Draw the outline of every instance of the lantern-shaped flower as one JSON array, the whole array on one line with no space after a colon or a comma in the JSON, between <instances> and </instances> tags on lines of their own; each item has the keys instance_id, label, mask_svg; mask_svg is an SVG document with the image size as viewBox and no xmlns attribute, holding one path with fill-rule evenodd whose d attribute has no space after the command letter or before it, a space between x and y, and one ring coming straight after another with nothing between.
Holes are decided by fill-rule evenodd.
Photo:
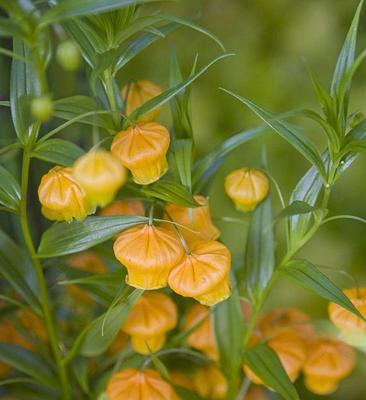
<instances>
[{"instance_id":1,"label":"lantern-shaped flower","mask_svg":"<svg viewBox=\"0 0 366 400\"><path fill-rule=\"evenodd\" d=\"M107 388L107 392L108 400L171 400L179 400L172 386L161 378L160 374L154 370L150 369L145 369L144 371L140 371L130 368L117 373L113 374L108 383Z\"/></svg>"},{"instance_id":2,"label":"lantern-shaped flower","mask_svg":"<svg viewBox=\"0 0 366 400\"><path fill-rule=\"evenodd\" d=\"M290 329L297 333L300 338L305 341L308 341L313 339L315 335L314 329L311 323L310 317L302 311L295 308L285 308L283 309L274 309L265 314L261 319L258 326L263 335L267 337L274 336L275 333Z\"/></svg>"},{"instance_id":3,"label":"lantern-shaped flower","mask_svg":"<svg viewBox=\"0 0 366 400\"><path fill-rule=\"evenodd\" d=\"M181 262L170 273L168 282L170 287L177 293L186 297L192 297L201 303L207 305L213 305L227 298L231 292L229 276L231 261L231 255L229 250L222 244L216 241L195 241L190 247L190 253L185 255Z\"/></svg>"},{"instance_id":4,"label":"lantern-shaped flower","mask_svg":"<svg viewBox=\"0 0 366 400\"><path fill-rule=\"evenodd\" d=\"M319 338L314 340L308 350L308 355L303 370L305 377L305 384L309 390L317 394L322 395L333 393L337 388L340 381L350 374L354 367L355 361L355 357L353 349L349 346L335 339L325 338Z\"/></svg>"},{"instance_id":5,"label":"lantern-shaped flower","mask_svg":"<svg viewBox=\"0 0 366 400\"><path fill-rule=\"evenodd\" d=\"M43 321L41 317L40 317L32 311L23 309L17 313L21 323L26 330L28 332L35 337L43 342L48 342L48 335L47 330Z\"/></svg>"},{"instance_id":6,"label":"lantern-shaped flower","mask_svg":"<svg viewBox=\"0 0 366 400\"><path fill-rule=\"evenodd\" d=\"M38 191L39 199L42 205L42 212L45 217L51 220L70 222L72 219L81 220L94 211L87 198L85 190L83 189L73 176L71 168L64 168L56 166L43 176Z\"/></svg>"},{"instance_id":7,"label":"lantern-shaped flower","mask_svg":"<svg viewBox=\"0 0 366 400\"><path fill-rule=\"evenodd\" d=\"M237 209L246 212L251 211L268 195L269 185L268 179L264 173L258 170L249 168L241 168L231 172L225 179L225 189L227 194L233 201Z\"/></svg>"},{"instance_id":8,"label":"lantern-shaped flower","mask_svg":"<svg viewBox=\"0 0 366 400\"><path fill-rule=\"evenodd\" d=\"M188 331L195 326L197 327L188 335L186 341L191 347L201 351L214 360L218 360L218 353L213 328L212 319L209 312L209 308L200 304L195 304L189 308L186 314L184 325L184 330Z\"/></svg>"},{"instance_id":9,"label":"lantern-shaped flower","mask_svg":"<svg viewBox=\"0 0 366 400\"><path fill-rule=\"evenodd\" d=\"M118 133L113 140L111 148L112 153L118 157L124 166L130 170L133 176L134 181L139 184L146 185L156 181L167 172L168 166L166 155L170 142L170 136L168 130L163 126L159 124L151 122L152 123L140 123Z\"/></svg>"},{"instance_id":10,"label":"lantern-shaped flower","mask_svg":"<svg viewBox=\"0 0 366 400\"><path fill-rule=\"evenodd\" d=\"M167 214L172 218L174 222L178 223L183 226L178 227L185 239L189 242L196 240L215 240L220 236L220 232L213 224L211 219L208 201L205 197L197 195L193 197L200 206L201 207L191 208L187 208L173 204L168 204L166 207ZM165 223L164 226L171 230L175 229L171 223ZM185 229L186 226L189 229Z\"/></svg>"},{"instance_id":11,"label":"lantern-shaped flower","mask_svg":"<svg viewBox=\"0 0 366 400\"><path fill-rule=\"evenodd\" d=\"M196 371L194 375L194 382L197 393L203 398L213 400L218 400L225 399L228 387L226 378L218 368L211 366L205 368L201 368Z\"/></svg>"},{"instance_id":12,"label":"lantern-shaped flower","mask_svg":"<svg viewBox=\"0 0 366 400\"><path fill-rule=\"evenodd\" d=\"M165 294L157 292L145 292L134 304L131 309L129 314L122 327L121 330L131 336L132 345L136 352L143 354L148 354L160 350L163 346L165 342L167 332L175 327L177 323L177 311L175 303Z\"/></svg>"},{"instance_id":13,"label":"lantern-shaped flower","mask_svg":"<svg viewBox=\"0 0 366 400\"><path fill-rule=\"evenodd\" d=\"M75 163L73 169L73 175L85 191L88 199L93 207L100 206L102 207L111 202L117 192L125 182L128 174L118 158L109 152L103 149L98 149L96 150L92 150L78 159Z\"/></svg>"},{"instance_id":14,"label":"lantern-shaped flower","mask_svg":"<svg viewBox=\"0 0 366 400\"><path fill-rule=\"evenodd\" d=\"M194 390L194 385L191 378L180 370L174 370L169 372L170 378L171 383L175 385L176 386L182 387L188 390Z\"/></svg>"},{"instance_id":15,"label":"lantern-shaped flower","mask_svg":"<svg viewBox=\"0 0 366 400\"><path fill-rule=\"evenodd\" d=\"M162 91L160 87L152 82L147 80L137 80L129 83L122 87L121 92L121 97L124 102L125 106L125 112L128 117L134 110L135 110L146 102L154 97L158 96ZM139 121L145 122L149 122L155 119L160 112L160 108L155 108L155 109L146 114L145 114L138 118Z\"/></svg>"},{"instance_id":16,"label":"lantern-shaped flower","mask_svg":"<svg viewBox=\"0 0 366 400\"><path fill-rule=\"evenodd\" d=\"M342 333L345 340L351 344L359 345L365 343L366 335L366 322L359 317L335 303L330 303L328 308L329 316L332 321ZM344 290L344 294L346 295L361 314L366 317L366 288L353 288Z\"/></svg>"},{"instance_id":17,"label":"lantern-shaped flower","mask_svg":"<svg viewBox=\"0 0 366 400\"><path fill-rule=\"evenodd\" d=\"M118 201L115 201L105 207L99 211L99 216L121 216L125 215L138 216L144 216L145 212L143 204L140 200L122 200Z\"/></svg>"},{"instance_id":18,"label":"lantern-shaped flower","mask_svg":"<svg viewBox=\"0 0 366 400\"><path fill-rule=\"evenodd\" d=\"M114 244L114 251L116 258L128 269L127 283L132 286L146 290L153 289L157 289L166 286L169 273L180 261L184 254L184 249L178 237L173 233L163 228L147 224L131 228L121 233L118 237Z\"/></svg>"},{"instance_id":19,"label":"lantern-shaped flower","mask_svg":"<svg viewBox=\"0 0 366 400\"><path fill-rule=\"evenodd\" d=\"M96 253L92 251L84 251L79 253L76 253L68 257L67 261L70 266L83 271L92 273L97 274L106 272L107 268L102 258ZM79 304L86 305L90 304L92 301L91 297L81 288L73 284L68 286L68 291Z\"/></svg>"},{"instance_id":20,"label":"lantern-shaped flower","mask_svg":"<svg viewBox=\"0 0 366 400\"><path fill-rule=\"evenodd\" d=\"M267 343L278 356L284 369L291 380L295 381L299 374L304 364L306 357L306 345L294 330L288 329L279 332L272 337L268 339ZM253 373L248 367L244 366L244 370L248 377L256 384L263 384L262 380Z\"/></svg>"}]
</instances>

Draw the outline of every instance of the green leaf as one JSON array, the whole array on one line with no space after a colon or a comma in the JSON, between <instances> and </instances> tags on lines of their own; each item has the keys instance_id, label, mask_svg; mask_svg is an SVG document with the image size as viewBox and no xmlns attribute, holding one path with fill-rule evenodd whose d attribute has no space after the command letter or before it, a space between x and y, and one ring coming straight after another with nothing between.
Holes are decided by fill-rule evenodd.
<instances>
[{"instance_id":1,"label":"green leaf","mask_svg":"<svg viewBox=\"0 0 366 400\"><path fill-rule=\"evenodd\" d=\"M247 292L252 301L255 303L272 276L275 264L275 258L274 251L275 247L273 231L272 216L272 209L270 197L268 196L256 209L253 214L249 230L245 255L245 269L244 267L245 276L244 280Z\"/></svg>"},{"instance_id":2,"label":"green leaf","mask_svg":"<svg viewBox=\"0 0 366 400\"><path fill-rule=\"evenodd\" d=\"M242 352L244 337L244 322L241 310L239 295L237 289L234 287L231 297L215 306L212 314L214 323L214 328L216 340L220 356L220 365L228 380L230 391L235 384L241 366L242 360L241 352Z\"/></svg>"},{"instance_id":3,"label":"green leaf","mask_svg":"<svg viewBox=\"0 0 366 400\"><path fill-rule=\"evenodd\" d=\"M338 58L337 62L333 76L331 87L331 95L336 96L340 87L341 82L343 77L346 73L349 68L351 68L355 58L357 35L358 28L360 16L363 4L363 0L361 0L359 4L346 38Z\"/></svg>"},{"instance_id":4,"label":"green leaf","mask_svg":"<svg viewBox=\"0 0 366 400\"><path fill-rule=\"evenodd\" d=\"M0 273L12 287L35 311L40 312L40 306L36 295L37 291L37 288L34 282L36 281L33 273L33 269L29 261L23 252L23 250L18 246L0 229Z\"/></svg>"},{"instance_id":5,"label":"green leaf","mask_svg":"<svg viewBox=\"0 0 366 400\"><path fill-rule=\"evenodd\" d=\"M312 142L310 141L300 133L292 126L281 120L280 118L273 115L266 111L249 100L230 91L225 89L221 89L231 95L246 105L266 123L270 127L287 141L305 157L310 163L316 167L321 175L326 179L326 172L319 152Z\"/></svg>"},{"instance_id":6,"label":"green leaf","mask_svg":"<svg viewBox=\"0 0 366 400\"><path fill-rule=\"evenodd\" d=\"M83 114L90 113L94 111L103 111L92 98L87 96L82 96L78 95L70 97L61 99L54 102L54 116L69 121ZM97 126L108 130L110 129L114 129L113 121L110 115L104 115L96 114L94 115L89 115L83 118L78 120L77 122L85 124Z\"/></svg>"},{"instance_id":7,"label":"green leaf","mask_svg":"<svg viewBox=\"0 0 366 400\"><path fill-rule=\"evenodd\" d=\"M40 20L40 24L49 24L71 18L93 14L102 13L129 6L139 4L153 2L162 0L79 0L75 2L75 0L61 0L56 5L46 12Z\"/></svg>"},{"instance_id":8,"label":"green leaf","mask_svg":"<svg viewBox=\"0 0 366 400\"><path fill-rule=\"evenodd\" d=\"M21 32L19 28L14 21L13 21L9 18L0 17L0 36L2 37L17 36L17 37L21 36Z\"/></svg>"},{"instance_id":9,"label":"green leaf","mask_svg":"<svg viewBox=\"0 0 366 400\"><path fill-rule=\"evenodd\" d=\"M57 380L53 374L52 369L36 354L22 347L8 343L0 343L0 360L13 367L13 368L34 378L41 383L52 388L59 386Z\"/></svg>"},{"instance_id":10,"label":"green leaf","mask_svg":"<svg viewBox=\"0 0 366 400\"><path fill-rule=\"evenodd\" d=\"M51 139L44 141L37 144L32 153L32 156L41 160L55 164L63 166L72 166L75 161L84 154L85 154L84 150L77 145L71 142L61 139Z\"/></svg>"},{"instance_id":11,"label":"green leaf","mask_svg":"<svg viewBox=\"0 0 366 400\"><path fill-rule=\"evenodd\" d=\"M40 95L40 87L38 77L34 70L30 50L21 39L15 38L13 40L13 52L30 61L31 62L25 63L14 57L11 66L10 99L12 120L18 137L22 144L26 144L29 139L29 127L31 123L30 110L30 97Z\"/></svg>"},{"instance_id":12,"label":"green leaf","mask_svg":"<svg viewBox=\"0 0 366 400\"><path fill-rule=\"evenodd\" d=\"M283 273L295 281L301 286L313 292L329 301L336 303L347 310L353 313L359 317L365 320L361 313L358 311L349 299L342 291L342 290L332 283L327 276L322 273L312 264L308 261L299 259L300 260L293 260L288 263L283 270Z\"/></svg>"},{"instance_id":13,"label":"green leaf","mask_svg":"<svg viewBox=\"0 0 366 400\"><path fill-rule=\"evenodd\" d=\"M175 391L178 395L180 400L202 400L202 398L197 395L197 394L182 387L178 386L174 386L174 389Z\"/></svg>"},{"instance_id":14,"label":"green leaf","mask_svg":"<svg viewBox=\"0 0 366 400\"><path fill-rule=\"evenodd\" d=\"M139 289L135 289L122 304L119 304L112 309L107 316L104 314L99 317L90 324L82 334L78 352L87 357L93 357L101 354L106 351L111 344L118 333L132 306L142 294L143 290Z\"/></svg>"},{"instance_id":15,"label":"green leaf","mask_svg":"<svg viewBox=\"0 0 366 400\"><path fill-rule=\"evenodd\" d=\"M10 210L17 212L19 208L20 198L20 188L18 183L10 172L5 169L4 167L0 166L0 183L1 181L0 190L0 205L4 206Z\"/></svg>"},{"instance_id":16,"label":"green leaf","mask_svg":"<svg viewBox=\"0 0 366 400\"><path fill-rule=\"evenodd\" d=\"M215 150L196 162L193 171L193 183L195 192L200 192L202 187L204 186L215 173L224 160L224 157L241 145L252 139L262 136L265 132L265 127L259 127L259 128L242 131L232 136L226 140Z\"/></svg>"},{"instance_id":17,"label":"green leaf","mask_svg":"<svg viewBox=\"0 0 366 400\"><path fill-rule=\"evenodd\" d=\"M312 213L313 212L318 209L304 201L296 200L289 205L280 212L274 219L276 220L293 216L295 215Z\"/></svg>"},{"instance_id":18,"label":"green leaf","mask_svg":"<svg viewBox=\"0 0 366 400\"><path fill-rule=\"evenodd\" d=\"M286 373L276 353L266 344L260 344L246 351L244 355L244 362L265 384L274 390L286 400L300 400L294 385L292 383Z\"/></svg>"},{"instance_id":19,"label":"green leaf","mask_svg":"<svg viewBox=\"0 0 366 400\"><path fill-rule=\"evenodd\" d=\"M45 231L42 236L38 251L38 257L56 257L69 254L88 249L111 238L118 233L136 225L146 223L149 219L142 217L120 216L122 217L87 217L84 221L68 223L64 222L60 223L55 223L52 227Z\"/></svg>"},{"instance_id":20,"label":"green leaf","mask_svg":"<svg viewBox=\"0 0 366 400\"><path fill-rule=\"evenodd\" d=\"M191 84L211 67L219 61L225 58L232 56L234 54L223 54L213 60L201 69L196 73L183 81L174 87L169 89L165 91L159 95L146 102L132 113L129 118L132 120L137 120L141 116L159 107L168 102L175 96Z\"/></svg>"},{"instance_id":21,"label":"green leaf","mask_svg":"<svg viewBox=\"0 0 366 400\"><path fill-rule=\"evenodd\" d=\"M192 139L178 139L173 142L173 149L176 163L180 179L182 184L191 192L192 185L191 172L193 143Z\"/></svg>"},{"instance_id":22,"label":"green leaf","mask_svg":"<svg viewBox=\"0 0 366 400\"><path fill-rule=\"evenodd\" d=\"M141 191L144 195L156 198L162 200L185 207L193 208L195 207L199 207L199 205L194 199L191 193L183 186L175 182L167 181L163 180L149 186L145 186Z\"/></svg>"}]
</instances>

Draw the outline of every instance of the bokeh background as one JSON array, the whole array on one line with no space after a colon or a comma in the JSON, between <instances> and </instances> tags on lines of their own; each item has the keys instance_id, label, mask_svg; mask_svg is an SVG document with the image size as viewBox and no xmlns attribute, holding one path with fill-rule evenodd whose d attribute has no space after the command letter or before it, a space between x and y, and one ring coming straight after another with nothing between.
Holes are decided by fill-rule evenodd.
<instances>
[{"instance_id":1,"label":"bokeh background","mask_svg":"<svg viewBox=\"0 0 366 400\"><path fill-rule=\"evenodd\" d=\"M183 0L169 5L163 4L159 7L169 14L197 18L198 22L216 34L224 43L228 51L237 54L217 64L194 84L192 94L192 112L197 156L204 154L234 133L259 125L260 121L242 104L218 89L222 87L230 89L256 102L274 113L300 108L319 109L306 68L311 69L328 88L337 56L358 3L358 0ZM233 249L236 263L242 259L249 218L237 213L224 193L223 182L226 173L239 166L259 166L262 146L267 147L269 171L277 180L286 198L308 167L308 163L285 142L270 131L263 140L248 143L232 154L215 179L210 191L212 212L217 217L224 215L241 219L242 223L231 223L215 220L223 232L222 239ZM366 226L355 221L341 221L325 225L301 253L317 265L342 287L353 286L354 281L339 271L351 273L360 285L366 284ZM188 75L195 56L199 54L199 66L221 53L219 47L204 36L183 27L168 38L159 41L137 57L118 77L121 84L132 78L143 78L152 80L164 87L168 86L169 60L171 45L176 48L183 71ZM366 157L362 155L337 183L330 202L330 215L351 214L366 217ZM282 281L274 289L266 307L297 305L316 319L325 319L327 303L286 281ZM55 63L50 66L49 81L55 98L89 93L84 72L66 73ZM345 381L334 395L322 398L345 400L366 400L366 355L359 353L357 371ZM361 67L354 81L352 97L352 110L366 112L366 67ZM9 59L0 56L0 99L8 99ZM7 110L0 109L0 145L14 135ZM317 126L302 120L297 120L304 128L304 134L314 139L321 150L325 145L324 136ZM63 133L65 137L85 137L86 126L76 125ZM366 46L366 13L364 12L360 23L359 50ZM310 394L302 387L301 378L298 383L302 400L321 398ZM167 122L169 115L167 109L161 116L162 121ZM278 203L273 190L274 203L278 211ZM42 224L35 218L34 225ZM0 222L7 223L3 215ZM40 165L40 174L45 166ZM35 177L34 188L38 185Z\"/></svg>"}]
</instances>

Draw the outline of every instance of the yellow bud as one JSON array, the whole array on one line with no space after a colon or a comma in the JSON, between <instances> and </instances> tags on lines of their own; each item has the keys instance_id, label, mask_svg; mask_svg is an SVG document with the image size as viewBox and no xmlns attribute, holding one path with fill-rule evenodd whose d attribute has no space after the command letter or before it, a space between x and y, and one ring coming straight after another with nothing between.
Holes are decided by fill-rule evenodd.
<instances>
[{"instance_id":1,"label":"yellow bud","mask_svg":"<svg viewBox=\"0 0 366 400\"><path fill-rule=\"evenodd\" d=\"M234 202L237 209L246 212L254 210L257 205L267 196L269 188L268 179L264 173L255 169L245 168L241 168L231 172L225 179L225 189L227 194Z\"/></svg>"},{"instance_id":2,"label":"yellow bud","mask_svg":"<svg viewBox=\"0 0 366 400\"><path fill-rule=\"evenodd\" d=\"M125 110L127 117L136 109L152 98L158 96L162 91L160 87L151 82L147 80L139 80L129 83L122 87L121 92L121 97L125 104ZM160 108L157 108L137 119L141 122L149 122L155 119L160 112Z\"/></svg>"},{"instance_id":3,"label":"yellow bud","mask_svg":"<svg viewBox=\"0 0 366 400\"><path fill-rule=\"evenodd\" d=\"M80 65L81 59L78 47L76 45L73 41L69 40L63 42L58 45L56 53L56 57L58 62L65 70L69 71L73 71L77 70Z\"/></svg>"},{"instance_id":4,"label":"yellow bud","mask_svg":"<svg viewBox=\"0 0 366 400\"><path fill-rule=\"evenodd\" d=\"M56 166L43 176L38 191L39 199L42 205L42 212L45 217L51 220L72 222L72 219L81 220L94 211L87 199L85 191L78 183L73 176L71 168L63 168L59 166Z\"/></svg>"},{"instance_id":5,"label":"yellow bud","mask_svg":"<svg viewBox=\"0 0 366 400\"><path fill-rule=\"evenodd\" d=\"M126 171L122 164L114 155L103 149L99 149L97 150L92 150L77 160L73 168L73 175L85 191L88 199L93 207L99 206L103 207L112 201L116 193L122 186L125 182L127 177Z\"/></svg>"},{"instance_id":6,"label":"yellow bud","mask_svg":"<svg viewBox=\"0 0 366 400\"><path fill-rule=\"evenodd\" d=\"M152 183L158 180L161 176L165 174L168 168L166 156L170 142L170 136L168 130L162 125L155 123L146 123L142 124L138 124L118 133L113 140L111 147L111 152L119 158L123 165L130 170L136 183L144 185Z\"/></svg>"},{"instance_id":7,"label":"yellow bud","mask_svg":"<svg viewBox=\"0 0 366 400\"><path fill-rule=\"evenodd\" d=\"M48 95L42 95L44 96L37 97L32 100L31 105L31 112L33 116L37 119L41 121L45 121L47 120L53 115L54 109L53 103L51 97Z\"/></svg>"}]
</instances>

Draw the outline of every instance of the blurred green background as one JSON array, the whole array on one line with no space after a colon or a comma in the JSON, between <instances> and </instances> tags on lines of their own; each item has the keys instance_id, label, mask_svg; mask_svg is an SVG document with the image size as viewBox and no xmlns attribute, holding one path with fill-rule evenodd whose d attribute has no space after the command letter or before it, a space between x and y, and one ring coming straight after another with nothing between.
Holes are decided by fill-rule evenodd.
<instances>
[{"instance_id":1,"label":"blurred green background","mask_svg":"<svg viewBox=\"0 0 366 400\"><path fill-rule=\"evenodd\" d=\"M192 111L197 155L204 154L234 133L259 125L259 120L242 104L219 90L220 86L230 89L254 101L274 113L300 108L319 109L307 71L308 66L328 88L337 56L358 3L358 0L182 0L176 3L159 7L167 13L183 16L197 16L198 22L216 34L224 43L228 51L237 55L220 62L194 84L192 95ZM249 218L237 213L224 193L223 182L226 173L239 166L259 166L262 144L266 144L270 173L275 177L287 200L296 182L308 168L308 163L281 138L269 132L263 140L249 143L233 153L215 178L210 194L212 213L216 217L224 215L243 219L243 224L215 221L223 233L222 238L233 250L235 260L242 259ZM324 271L342 287L352 286L355 282L336 271L346 271L354 276L360 285L366 283L365 265L366 249L365 225L353 221L331 222L323 227L301 253L316 265L328 267ZM199 66L221 53L219 47L202 35L189 29L183 28L167 38L159 41L136 58L119 76L120 83L136 78L150 79L164 87L168 87L169 58L171 46L175 47L184 72L188 74L196 54L199 54ZM330 215L351 214L366 217L365 156L361 156L337 183L330 202ZM283 280L274 289L269 302L271 307L297 305L316 318L326 318L326 303ZM68 73L63 71L54 62L49 69L49 81L55 98L88 92L84 72ZM356 372L344 382L334 395L322 398L349 400L366 400L366 367L365 356L361 354ZM366 111L366 67L361 67L354 81L352 97L352 111ZM0 98L8 99L9 59L0 57ZM325 146L323 133L315 125L299 120L304 127L305 134L314 139L321 149ZM0 110L0 137L2 141L13 135L8 112ZM359 39L359 49L366 47L366 12L362 15ZM66 131L65 136L70 137L88 129L84 126L76 126ZM319 399L301 388L301 399ZM162 114L162 121L169 119L167 111ZM278 212L278 203L273 190L274 202ZM150 6L154 11L158 6Z\"/></svg>"}]
</instances>

